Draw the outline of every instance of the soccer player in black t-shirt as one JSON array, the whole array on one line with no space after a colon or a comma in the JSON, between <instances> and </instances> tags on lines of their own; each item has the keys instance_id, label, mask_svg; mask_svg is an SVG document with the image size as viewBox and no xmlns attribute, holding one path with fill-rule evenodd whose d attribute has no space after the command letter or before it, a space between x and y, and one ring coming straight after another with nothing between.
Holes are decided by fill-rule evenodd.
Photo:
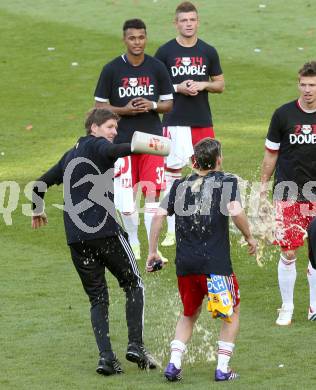
<instances>
[{"instance_id":1,"label":"soccer player in black t-shirt","mask_svg":"<svg viewBox=\"0 0 316 390\"><path fill-rule=\"evenodd\" d=\"M163 64L156 59L144 53L147 39L146 27L143 21L139 19L132 19L125 22L123 26L123 39L127 50L126 53L116 58L105 66L101 72L95 92L96 107L106 107L121 116L118 129L118 135L114 143L126 142L130 141L135 130L152 134L154 143L154 135L162 135L162 125L158 113L165 113L171 110L173 98L173 87L167 71ZM121 211L125 227L129 235L130 242L135 252L136 258L140 258L139 247L139 242L137 234L138 226L138 213L133 200L133 191L139 182L145 197L145 205L144 218L148 236L152 217L157 208L160 191L165 188L164 169L164 157L145 154L131 156L130 161L119 162L121 170L117 174L117 178L125 195L124 204L117 204L117 208ZM131 198L130 202L126 202L127 197ZM130 171L132 177L127 177ZM128 195L127 185L130 191Z\"/></svg>"},{"instance_id":2,"label":"soccer player in black t-shirt","mask_svg":"<svg viewBox=\"0 0 316 390\"><path fill-rule=\"evenodd\" d=\"M175 24L178 34L176 38L169 41L158 49L155 56L166 65L176 92L174 96L174 106L172 111L164 115L163 120L164 131L171 139L171 152L166 159L166 177L167 191L171 189L172 182L181 176L181 168L186 165L193 154L193 146L200 140L206 137L214 138L213 123L208 97L210 93L221 93L224 89L224 78L218 54L215 48L198 38L198 31L199 21L197 9L192 3L187 1L180 3L176 9ZM168 219L168 233L161 246L169 246L174 244L174 217Z\"/></svg>"},{"instance_id":3,"label":"soccer player in black t-shirt","mask_svg":"<svg viewBox=\"0 0 316 390\"><path fill-rule=\"evenodd\" d=\"M250 233L247 218L241 206L239 192L236 177L223 172L221 166L222 159L220 142L207 137L194 146L195 155L198 172L189 176L175 181L169 193L163 200L153 220L151 228L149 254L147 262L147 271L153 271L153 263L159 259L157 252L157 245L163 222L167 215L175 215L176 239L176 269L179 291L182 301L184 310L178 321L175 334L175 338L171 343L171 359L165 371L166 378L171 381L181 380L181 358L191 337L194 325L200 313L203 299L208 293L209 275L222 276L232 297L231 323L223 321L218 342L218 364L215 373L215 381L221 381L232 380L238 377L228 366L239 327L239 289L237 279L232 269L230 254L229 229L229 215L231 215L234 223L242 233L249 247L249 253L254 254L256 250L256 242Z\"/></svg>"},{"instance_id":4,"label":"soccer player in black t-shirt","mask_svg":"<svg viewBox=\"0 0 316 390\"><path fill-rule=\"evenodd\" d=\"M293 298L296 275L296 265L297 249L304 244L304 239L306 235L306 230L311 220L316 214L315 182L316 178L316 60L305 64L299 71L298 78L299 98L280 107L273 114L265 144L266 149L262 165L262 196L266 196L267 189L269 180L274 172L274 197L276 212L276 225L275 243L280 246L281 252L278 268L278 278L282 301L282 305L276 323L280 325L287 325L291 324L294 306ZM309 262L307 273L310 290L310 306L308 312L308 320L316 319L316 272Z\"/></svg>"},{"instance_id":5,"label":"soccer player in black t-shirt","mask_svg":"<svg viewBox=\"0 0 316 390\"><path fill-rule=\"evenodd\" d=\"M87 118L85 124L87 135L79 139L74 147L64 154L60 161L38 179L34 186L32 228L38 228L47 224L47 218L44 212L43 198L47 187L64 183L64 222L67 240L73 261L91 305L91 321L100 355L97 372L104 375L119 374L123 372L119 362L112 350L109 334L109 322L108 313L109 299L107 285L105 278L105 267L115 276L126 295L126 315L129 342L126 355L127 359L137 363L140 368L155 368L155 363L143 346L143 321L144 289L135 258L125 233L117 222L113 200L113 169L116 159L131 154L131 143L125 143L114 145L113 141L117 133L117 126L118 116L110 111L102 109L93 109Z\"/></svg>"}]
</instances>

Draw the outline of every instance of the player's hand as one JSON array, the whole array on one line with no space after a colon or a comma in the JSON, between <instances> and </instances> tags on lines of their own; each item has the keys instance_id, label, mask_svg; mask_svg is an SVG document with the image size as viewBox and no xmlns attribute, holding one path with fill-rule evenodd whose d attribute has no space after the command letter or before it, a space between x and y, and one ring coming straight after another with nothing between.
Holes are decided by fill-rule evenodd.
<instances>
[{"instance_id":1,"label":"player's hand","mask_svg":"<svg viewBox=\"0 0 316 390\"><path fill-rule=\"evenodd\" d=\"M206 82L201 81L201 82L196 81L192 81L191 86L190 84L190 88L198 93L198 92L202 91L207 87L208 83Z\"/></svg>"},{"instance_id":2,"label":"player's hand","mask_svg":"<svg viewBox=\"0 0 316 390\"><path fill-rule=\"evenodd\" d=\"M140 110L140 112L148 112L153 109L153 103L152 101L145 98L140 97L138 98L132 99L132 104L135 109Z\"/></svg>"},{"instance_id":3,"label":"player's hand","mask_svg":"<svg viewBox=\"0 0 316 390\"><path fill-rule=\"evenodd\" d=\"M251 255L255 255L257 250L257 246L258 244L256 240L251 236L252 237L246 238L245 239L248 245L248 254Z\"/></svg>"},{"instance_id":4,"label":"player's hand","mask_svg":"<svg viewBox=\"0 0 316 390\"><path fill-rule=\"evenodd\" d=\"M135 99L131 99L128 103L124 108L125 108L124 113L125 111L125 115L129 115L133 116L149 111L147 110L137 104L137 100L140 98L133 98Z\"/></svg>"},{"instance_id":5,"label":"player's hand","mask_svg":"<svg viewBox=\"0 0 316 390\"><path fill-rule=\"evenodd\" d=\"M35 229L39 228L43 226L47 225L48 221L47 217L45 213L41 213L43 214L37 215L32 216L32 228Z\"/></svg>"},{"instance_id":6,"label":"player's hand","mask_svg":"<svg viewBox=\"0 0 316 390\"><path fill-rule=\"evenodd\" d=\"M181 93L187 96L195 96L199 93L198 92L194 83L196 83L192 80L186 80L177 85L177 92L180 93Z\"/></svg>"},{"instance_id":7,"label":"player's hand","mask_svg":"<svg viewBox=\"0 0 316 390\"><path fill-rule=\"evenodd\" d=\"M149 254L147 259L146 266L146 271L149 272L154 272L159 270L163 268L164 264L164 262L163 262L158 254L159 253L151 253L153 254Z\"/></svg>"}]
</instances>

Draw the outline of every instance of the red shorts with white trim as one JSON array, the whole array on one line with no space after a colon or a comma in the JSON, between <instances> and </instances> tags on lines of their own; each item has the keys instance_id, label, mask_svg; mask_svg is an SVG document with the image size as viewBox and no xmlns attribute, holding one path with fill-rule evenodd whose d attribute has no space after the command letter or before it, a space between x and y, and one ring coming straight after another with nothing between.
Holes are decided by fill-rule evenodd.
<instances>
[{"instance_id":1,"label":"red shorts with white trim","mask_svg":"<svg viewBox=\"0 0 316 390\"><path fill-rule=\"evenodd\" d=\"M294 250L304 245L304 240L307 236L307 228L311 221L316 215L316 202L302 202L280 201L275 201L276 217L276 227L274 244L279 245L282 251Z\"/></svg>"},{"instance_id":2,"label":"red shorts with white trim","mask_svg":"<svg viewBox=\"0 0 316 390\"><path fill-rule=\"evenodd\" d=\"M191 127L191 131L192 145L194 146L201 140L205 138L215 138L215 135L213 127L208 127L204 128L200 127Z\"/></svg>"},{"instance_id":3,"label":"red shorts with white trim","mask_svg":"<svg viewBox=\"0 0 316 390\"><path fill-rule=\"evenodd\" d=\"M204 297L208 295L207 280L207 275L199 275L191 274L193 275L178 276L178 287L181 298L183 305L183 312L184 316L190 317L194 315L202 304ZM230 276L226 276L226 280L228 288L231 293L233 301L233 307L239 306L240 300L240 295L238 282L235 274L233 272Z\"/></svg>"},{"instance_id":4,"label":"red shorts with white trim","mask_svg":"<svg viewBox=\"0 0 316 390\"><path fill-rule=\"evenodd\" d=\"M161 190L165 190L165 180L164 161L164 157L160 156L144 154L132 154L131 157L132 183L134 189L136 184L140 185L143 193L147 196L152 196Z\"/></svg>"}]
</instances>

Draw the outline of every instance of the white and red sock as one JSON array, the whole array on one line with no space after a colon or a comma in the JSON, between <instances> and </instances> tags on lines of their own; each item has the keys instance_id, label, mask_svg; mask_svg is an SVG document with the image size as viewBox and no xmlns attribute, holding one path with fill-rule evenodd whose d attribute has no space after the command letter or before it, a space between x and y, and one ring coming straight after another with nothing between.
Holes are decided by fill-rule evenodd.
<instances>
[{"instance_id":1,"label":"white and red sock","mask_svg":"<svg viewBox=\"0 0 316 390\"><path fill-rule=\"evenodd\" d=\"M218 341L218 360L217 369L220 369L222 372L227 373L228 371L228 365L234 350L235 344L233 343L226 342L222 341Z\"/></svg>"},{"instance_id":2,"label":"white and red sock","mask_svg":"<svg viewBox=\"0 0 316 390\"><path fill-rule=\"evenodd\" d=\"M173 363L176 368L179 369L181 368L182 356L183 354L186 350L186 345L182 342L178 340L173 340L170 345L171 349L171 352L170 363Z\"/></svg>"},{"instance_id":3,"label":"white and red sock","mask_svg":"<svg viewBox=\"0 0 316 390\"><path fill-rule=\"evenodd\" d=\"M278 266L278 278L280 291L282 299L282 306L284 309L293 310L294 304L293 296L294 294L294 288L297 274L296 269L296 259L289 260L281 254Z\"/></svg>"}]
</instances>

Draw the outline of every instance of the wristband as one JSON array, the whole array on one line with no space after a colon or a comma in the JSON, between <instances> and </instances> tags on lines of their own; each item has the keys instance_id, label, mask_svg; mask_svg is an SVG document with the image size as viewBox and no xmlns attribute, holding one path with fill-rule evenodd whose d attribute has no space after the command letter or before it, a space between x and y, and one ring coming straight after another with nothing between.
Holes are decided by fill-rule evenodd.
<instances>
[{"instance_id":1,"label":"wristband","mask_svg":"<svg viewBox=\"0 0 316 390\"><path fill-rule=\"evenodd\" d=\"M158 106L157 102L153 101L152 102L153 106L152 110L156 110Z\"/></svg>"},{"instance_id":2,"label":"wristband","mask_svg":"<svg viewBox=\"0 0 316 390\"><path fill-rule=\"evenodd\" d=\"M173 87L176 94L177 92L178 84L173 84Z\"/></svg>"}]
</instances>

